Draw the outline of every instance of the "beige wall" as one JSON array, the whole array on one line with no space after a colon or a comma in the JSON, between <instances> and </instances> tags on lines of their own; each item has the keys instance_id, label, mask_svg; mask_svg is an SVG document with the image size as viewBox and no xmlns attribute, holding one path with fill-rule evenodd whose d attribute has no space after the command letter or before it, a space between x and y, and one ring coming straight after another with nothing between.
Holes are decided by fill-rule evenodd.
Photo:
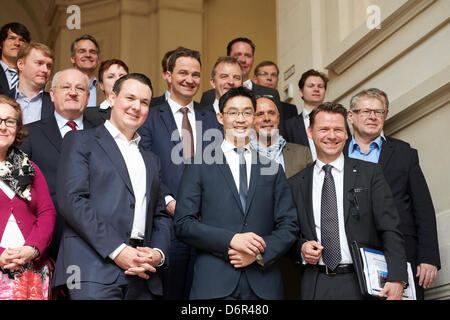
<instances>
[{"instance_id":1,"label":"beige wall","mask_svg":"<svg viewBox=\"0 0 450 320\"><path fill-rule=\"evenodd\" d=\"M330 79L326 99L348 105L351 96L363 88L378 87L388 93L391 103L390 111L384 133L410 142L413 147L418 149L422 169L429 185L436 211L442 268L432 288L425 292L428 299L450 298L450 199L448 195L450 188L450 172L447 168L450 151L448 140L450 133L448 122L450 118L450 58L450 31L449 22L450 0L338 0L334 1L320 0L277 0L278 40L278 56L281 74L290 66L295 65L295 74L286 81L281 77L279 86L281 90L290 86L294 87L294 100L300 110L304 107L299 97L297 84L301 74L309 68L314 68L327 73ZM370 5L378 5L381 13L381 28L370 30L365 23L369 17L365 9Z\"/></svg>"}]
</instances>

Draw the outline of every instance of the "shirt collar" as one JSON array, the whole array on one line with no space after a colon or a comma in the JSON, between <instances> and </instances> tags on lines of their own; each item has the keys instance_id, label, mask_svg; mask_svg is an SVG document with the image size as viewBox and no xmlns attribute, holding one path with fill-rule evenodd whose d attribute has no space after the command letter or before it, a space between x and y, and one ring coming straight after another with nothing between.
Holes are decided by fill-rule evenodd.
<instances>
[{"instance_id":1,"label":"shirt collar","mask_svg":"<svg viewBox=\"0 0 450 320\"><path fill-rule=\"evenodd\" d=\"M192 99L188 105L184 106L182 106L174 101L169 97L169 99L167 100L173 114L174 114L179 111L182 107L187 107L189 110L189 112L193 112L194 110L194 106L193 108L194 103Z\"/></svg>"},{"instance_id":2,"label":"shirt collar","mask_svg":"<svg viewBox=\"0 0 450 320\"><path fill-rule=\"evenodd\" d=\"M225 153L229 152L233 150L233 152L235 148L238 148L235 145L228 141L229 140L224 139L221 145L221 147L224 153ZM245 151L250 151L250 144L246 144L248 145L241 146L247 150Z\"/></svg>"},{"instance_id":3,"label":"shirt collar","mask_svg":"<svg viewBox=\"0 0 450 320\"><path fill-rule=\"evenodd\" d=\"M309 119L309 112L304 108L302 111L302 115L304 119Z\"/></svg>"},{"instance_id":4,"label":"shirt collar","mask_svg":"<svg viewBox=\"0 0 450 320\"><path fill-rule=\"evenodd\" d=\"M5 74L7 70L8 70L12 68L7 67L9 66L1 60L0 59L0 64L5 72ZM16 70L14 69L12 69L12 70Z\"/></svg>"},{"instance_id":5,"label":"shirt collar","mask_svg":"<svg viewBox=\"0 0 450 320\"><path fill-rule=\"evenodd\" d=\"M378 148L380 151L384 140L385 142L386 140L383 131L382 131L378 137L370 143L370 149L374 149L371 147L374 146L374 148ZM349 145L349 151L352 152L356 149L361 150L360 146L359 146L354 137L354 134Z\"/></svg>"},{"instance_id":6,"label":"shirt collar","mask_svg":"<svg viewBox=\"0 0 450 320\"><path fill-rule=\"evenodd\" d=\"M17 83L16 90L15 99L22 98L29 98L24 93L19 90L19 86ZM37 97L41 97L43 94L44 89L43 91L43 89L38 92L35 97L30 98L31 100L36 98Z\"/></svg>"},{"instance_id":7,"label":"shirt collar","mask_svg":"<svg viewBox=\"0 0 450 320\"><path fill-rule=\"evenodd\" d=\"M90 89L91 88L97 87L96 86L97 82L97 78L95 77L94 77L91 83Z\"/></svg>"},{"instance_id":8,"label":"shirt collar","mask_svg":"<svg viewBox=\"0 0 450 320\"><path fill-rule=\"evenodd\" d=\"M61 130L67 123L69 120L64 118L64 117L55 111L54 113L56 121L57 121L58 128ZM79 129L83 128L83 115L80 115L79 117L73 120L76 124Z\"/></svg>"},{"instance_id":9,"label":"shirt collar","mask_svg":"<svg viewBox=\"0 0 450 320\"><path fill-rule=\"evenodd\" d=\"M128 140L122 132L118 129L108 120L106 120L104 124L106 128L115 140L121 140L125 141L130 144L135 144L137 147L141 139L141 137L136 131L134 136L131 141L128 141Z\"/></svg>"},{"instance_id":10,"label":"shirt collar","mask_svg":"<svg viewBox=\"0 0 450 320\"><path fill-rule=\"evenodd\" d=\"M249 80L244 81L242 85L247 88L247 89L252 90L253 86L253 84L251 80L252 79L247 79Z\"/></svg>"},{"instance_id":11,"label":"shirt collar","mask_svg":"<svg viewBox=\"0 0 450 320\"><path fill-rule=\"evenodd\" d=\"M344 155L341 151L341 153L337 159L328 164L330 165L334 168L340 172L342 172L344 168L344 165L345 159ZM320 172L325 164L326 163L324 163L318 159L317 158L315 165L315 167L316 173L320 173Z\"/></svg>"},{"instance_id":12,"label":"shirt collar","mask_svg":"<svg viewBox=\"0 0 450 320\"><path fill-rule=\"evenodd\" d=\"M170 97L170 91L168 90L166 90L164 94L166 102Z\"/></svg>"},{"instance_id":13,"label":"shirt collar","mask_svg":"<svg viewBox=\"0 0 450 320\"><path fill-rule=\"evenodd\" d=\"M109 102L107 102L109 101L105 99L100 105L99 108L105 110L110 108L111 107Z\"/></svg>"}]
</instances>

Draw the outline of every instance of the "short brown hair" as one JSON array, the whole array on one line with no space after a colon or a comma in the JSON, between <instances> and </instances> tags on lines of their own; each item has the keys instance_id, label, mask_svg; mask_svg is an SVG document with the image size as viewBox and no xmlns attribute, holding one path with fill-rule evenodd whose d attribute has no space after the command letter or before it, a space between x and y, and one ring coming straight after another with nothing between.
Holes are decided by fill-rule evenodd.
<instances>
[{"instance_id":1,"label":"short brown hair","mask_svg":"<svg viewBox=\"0 0 450 320\"><path fill-rule=\"evenodd\" d=\"M168 71L173 72L174 68L176 64L176 60L181 57L190 57L196 59L199 63L201 67L201 62L200 55L199 51L195 50L193 50L183 47L179 47L169 56L168 63Z\"/></svg>"},{"instance_id":2,"label":"short brown hair","mask_svg":"<svg viewBox=\"0 0 450 320\"><path fill-rule=\"evenodd\" d=\"M340 104L338 103L329 102L325 102L313 109L309 115L310 125L311 128L313 128L315 120L316 115L320 112L326 112L328 113L341 114L344 118L346 124L347 118L347 109Z\"/></svg>"},{"instance_id":3,"label":"short brown hair","mask_svg":"<svg viewBox=\"0 0 450 320\"><path fill-rule=\"evenodd\" d=\"M4 95L0 95L0 104L7 104L9 105L16 111L17 115L17 123L16 134L15 139L12 145L12 146L16 147L21 145L26 137L28 136L28 132L23 124L22 117L22 111L20 105L14 100Z\"/></svg>"},{"instance_id":4,"label":"short brown hair","mask_svg":"<svg viewBox=\"0 0 450 320\"><path fill-rule=\"evenodd\" d=\"M254 71L254 75L257 76L259 74L257 74L259 70L261 67L270 66L274 65L277 71L277 74L279 74L279 69L277 65L274 62L270 61L262 61L256 66Z\"/></svg>"},{"instance_id":5,"label":"short brown hair","mask_svg":"<svg viewBox=\"0 0 450 320\"><path fill-rule=\"evenodd\" d=\"M122 60L118 59L112 59L101 62L99 69L98 76L98 81L102 83L103 83L103 76L104 72L108 70L112 65L118 65L124 68L127 74L129 73L129 69L127 65Z\"/></svg>"},{"instance_id":6,"label":"short brown hair","mask_svg":"<svg viewBox=\"0 0 450 320\"><path fill-rule=\"evenodd\" d=\"M324 83L324 88L327 89L327 84L328 80L327 76L323 73L320 72L313 69L311 69L303 73L298 83L299 89L303 89L305 85L305 83L308 77L312 76L321 77Z\"/></svg>"},{"instance_id":7,"label":"short brown hair","mask_svg":"<svg viewBox=\"0 0 450 320\"><path fill-rule=\"evenodd\" d=\"M24 43L20 48L18 52L17 59L17 60L21 59L25 59L30 53L32 49L38 50L42 52L43 55L47 57L52 59L54 62L54 55L51 49L46 45L41 43L35 42L31 42L29 43Z\"/></svg>"},{"instance_id":8,"label":"short brown hair","mask_svg":"<svg viewBox=\"0 0 450 320\"><path fill-rule=\"evenodd\" d=\"M217 67L220 63L237 64L242 74L242 67L239 63L236 58L228 56L223 56L218 58L213 67L211 74L211 78L212 80L215 76L217 71Z\"/></svg>"}]
</instances>

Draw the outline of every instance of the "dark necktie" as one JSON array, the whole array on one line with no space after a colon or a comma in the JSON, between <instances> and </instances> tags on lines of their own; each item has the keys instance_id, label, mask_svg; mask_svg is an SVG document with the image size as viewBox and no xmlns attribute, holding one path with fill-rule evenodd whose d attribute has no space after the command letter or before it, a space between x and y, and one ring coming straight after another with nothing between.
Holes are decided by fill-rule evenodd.
<instances>
[{"instance_id":1,"label":"dark necktie","mask_svg":"<svg viewBox=\"0 0 450 320\"><path fill-rule=\"evenodd\" d=\"M67 123L68 126L71 127L71 130L75 130L75 131L77 130L76 125L76 124L73 120L69 120Z\"/></svg>"},{"instance_id":2,"label":"dark necktie","mask_svg":"<svg viewBox=\"0 0 450 320\"><path fill-rule=\"evenodd\" d=\"M244 156L245 148L239 147L241 148L235 148L234 150L238 153L239 157L239 193L240 199L244 213L246 209L246 204L248 191L247 180L247 173L245 157Z\"/></svg>"},{"instance_id":3,"label":"dark necktie","mask_svg":"<svg viewBox=\"0 0 450 320\"><path fill-rule=\"evenodd\" d=\"M325 171L325 176L322 189L321 208L321 243L324 248L322 252L322 256L324 264L333 271L338 266L341 260L339 229L337 203L335 186L333 177L331 173L332 165L324 165L322 169Z\"/></svg>"},{"instance_id":4,"label":"dark necktie","mask_svg":"<svg viewBox=\"0 0 450 320\"><path fill-rule=\"evenodd\" d=\"M192 128L189 121L187 114L189 110L187 107L183 107L179 110L181 111L183 115L182 122L182 137L183 155L185 159L186 159L190 158L194 156L194 148L193 135Z\"/></svg>"}]
</instances>

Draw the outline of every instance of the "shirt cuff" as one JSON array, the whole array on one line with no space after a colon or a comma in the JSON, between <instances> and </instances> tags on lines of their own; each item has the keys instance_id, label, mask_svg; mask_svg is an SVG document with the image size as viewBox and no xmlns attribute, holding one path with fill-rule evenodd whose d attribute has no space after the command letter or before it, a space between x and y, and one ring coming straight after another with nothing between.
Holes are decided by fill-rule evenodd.
<instances>
[{"instance_id":1,"label":"shirt cuff","mask_svg":"<svg viewBox=\"0 0 450 320\"><path fill-rule=\"evenodd\" d=\"M166 195L164 199L165 199L166 207L171 201L175 200L171 195Z\"/></svg>"},{"instance_id":2,"label":"shirt cuff","mask_svg":"<svg viewBox=\"0 0 450 320\"><path fill-rule=\"evenodd\" d=\"M155 250L159 252L160 252L161 256L162 256L161 261L156 267L160 267L160 266L164 265L165 261L165 256L162 250L161 250L157 248L152 248Z\"/></svg>"},{"instance_id":3,"label":"shirt cuff","mask_svg":"<svg viewBox=\"0 0 450 320\"><path fill-rule=\"evenodd\" d=\"M114 260L119 254L127 245L124 243L122 244L110 254L109 253L109 258L112 260Z\"/></svg>"}]
</instances>

